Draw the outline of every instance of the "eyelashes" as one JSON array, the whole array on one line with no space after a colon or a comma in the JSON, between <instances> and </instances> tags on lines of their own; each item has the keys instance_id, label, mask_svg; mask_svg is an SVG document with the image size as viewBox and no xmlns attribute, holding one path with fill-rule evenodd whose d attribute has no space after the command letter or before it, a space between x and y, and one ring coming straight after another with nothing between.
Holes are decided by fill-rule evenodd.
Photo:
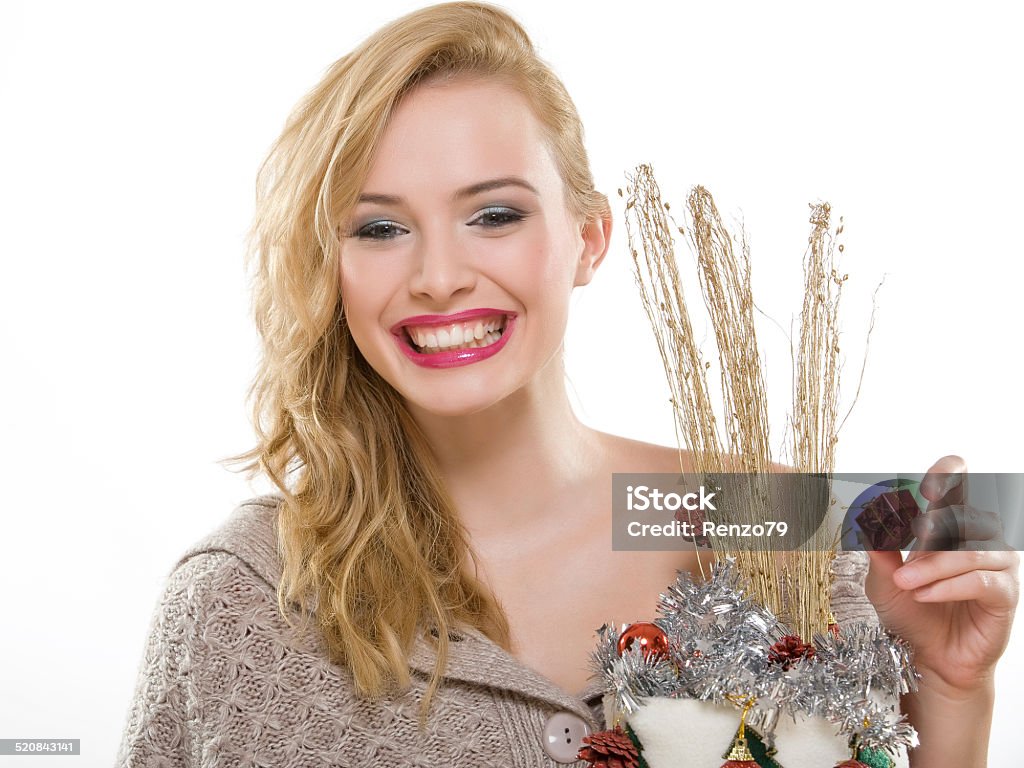
<instances>
[{"instance_id":1,"label":"eyelashes","mask_svg":"<svg viewBox=\"0 0 1024 768\"><path fill-rule=\"evenodd\" d=\"M513 209L505 207L490 207L483 209L475 219L470 222L470 225L478 224L482 226L491 227L500 227L515 222L523 220L525 215Z\"/></svg>"},{"instance_id":2,"label":"eyelashes","mask_svg":"<svg viewBox=\"0 0 1024 768\"><path fill-rule=\"evenodd\" d=\"M509 207L501 206L492 206L483 209L472 219L468 222L466 226L478 226L486 230L499 230L526 218L526 214ZM393 220L382 219L369 222L350 233L348 237L354 237L360 240L377 241L383 241L392 240L403 234L408 234L409 230Z\"/></svg>"},{"instance_id":3,"label":"eyelashes","mask_svg":"<svg viewBox=\"0 0 1024 768\"><path fill-rule=\"evenodd\" d=\"M388 240L393 239L402 233L407 233L404 227L392 221L383 220L369 223L361 227L349 236L363 240Z\"/></svg>"}]
</instances>

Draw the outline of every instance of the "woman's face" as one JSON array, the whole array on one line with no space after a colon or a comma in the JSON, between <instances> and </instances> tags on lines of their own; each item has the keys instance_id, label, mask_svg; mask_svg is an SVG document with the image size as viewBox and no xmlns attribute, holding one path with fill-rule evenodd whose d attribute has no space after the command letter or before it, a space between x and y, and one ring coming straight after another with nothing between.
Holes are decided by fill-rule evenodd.
<instances>
[{"instance_id":1,"label":"woman's face","mask_svg":"<svg viewBox=\"0 0 1024 768\"><path fill-rule=\"evenodd\" d=\"M341 258L341 294L349 329L364 358L413 406L438 414L457 415L480 411L536 380L541 372L555 370L562 387L560 366L548 366L561 349L572 287L586 283L605 252L607 231L601 221L584 225L567 210L564 187L540 126L524 98L515 89L496 79L458 79L447 83L421 85L408 94L394 112L344 236Z\"/></svg>"}]
</instances>

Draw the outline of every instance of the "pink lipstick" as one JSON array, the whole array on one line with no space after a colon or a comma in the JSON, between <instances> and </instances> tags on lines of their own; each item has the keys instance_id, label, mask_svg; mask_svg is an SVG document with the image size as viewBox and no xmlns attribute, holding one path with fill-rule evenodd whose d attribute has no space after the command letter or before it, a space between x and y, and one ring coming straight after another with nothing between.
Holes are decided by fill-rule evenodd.
<instances>
[{"instance_id":1,"label":"pink lipstick","mask_svg":"<svg viewBox=\"0 0 1024 768\"><path fill-rule=\"evenodd\" d=\"M478 362L492 356L502 349L511 335L515 324L515 313L493 308L480 308L447 315L419 315L407 318L393 326L390 330L401 350L411 361L423 367L436 368L454 367Z\"/></svg>"}]
</instances>

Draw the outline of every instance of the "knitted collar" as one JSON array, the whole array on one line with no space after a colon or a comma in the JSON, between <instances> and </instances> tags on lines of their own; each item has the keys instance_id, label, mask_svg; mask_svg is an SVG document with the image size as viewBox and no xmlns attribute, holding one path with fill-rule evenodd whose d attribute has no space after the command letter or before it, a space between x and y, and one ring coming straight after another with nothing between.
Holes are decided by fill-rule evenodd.
<instances>
[{"instance_id":1,"label":"knitted collar","mask_svg":"<svg viewBox=\"0 0 1024 768\"><path fill-rule=\"evenodd\" d=\"M512 691L537 699L560 709L571 711L583 718L596 730L597 726L587 702L599 698L603 692L602 682L594 680L577 696L565 691L549 679L524 664L477 629L465 628L459 632L459 640L450 641L446 674L448 678ZM252 498L240 504L219 527L190 547L175 564L175 568L191 557L204 552L227 551L241 560L276 592L282 573L282 560L278 546L277 517L281 494L273 493ZM433 671L437 656L425 633L417 639L409 659L410 668L428 677Z\"/></svg>"}]
</instances>

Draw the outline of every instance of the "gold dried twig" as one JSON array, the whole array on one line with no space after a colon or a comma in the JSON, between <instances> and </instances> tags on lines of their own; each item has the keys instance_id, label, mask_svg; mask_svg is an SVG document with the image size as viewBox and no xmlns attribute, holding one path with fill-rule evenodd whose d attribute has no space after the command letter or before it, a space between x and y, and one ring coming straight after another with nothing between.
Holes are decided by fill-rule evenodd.
<instances>
[{"instance_id":1,"label":"gold dried twig","mask_svg":"<svg viewBox=\"0 0 1024 768\"><path fill-rule=\"evenodd\" d=\"M687 227L675 225L649 165L640 165L626 187L626 228L641 298L654 332L670 388L678 443L690 449L694 470L701 478L725 471L747 473L750 482L744 502L730 505L736 522L761 522L772 509L768 479L773 467L764 380L753 317L749 249L745 236L739 238L739 255L708 190L695 186L688 198ZM804 261L805 293L798 352L794 365L792 427L794 468L797 472L831 474L837 437L836 411L839 394L838 298L846 275L839 277L835 269L829 205L812 205L812 229ZM808 534L802 551L783 553L761 543L753 549L747 541L711 538L716 556L732 555L748 580L755 598L808 638L826 630L832 578L831 564L839 539L839 531L824 523ZM706 374L712 363L704 360L693 330L676 261L674 231L684 235L696 256L701 291L716 337L720 370L724 440L717 424ZM797 484L812 496L796 500L796 508L814 515L831 499L831 488L811 489L808 483Z\"/></svg>"}]
</instances>

